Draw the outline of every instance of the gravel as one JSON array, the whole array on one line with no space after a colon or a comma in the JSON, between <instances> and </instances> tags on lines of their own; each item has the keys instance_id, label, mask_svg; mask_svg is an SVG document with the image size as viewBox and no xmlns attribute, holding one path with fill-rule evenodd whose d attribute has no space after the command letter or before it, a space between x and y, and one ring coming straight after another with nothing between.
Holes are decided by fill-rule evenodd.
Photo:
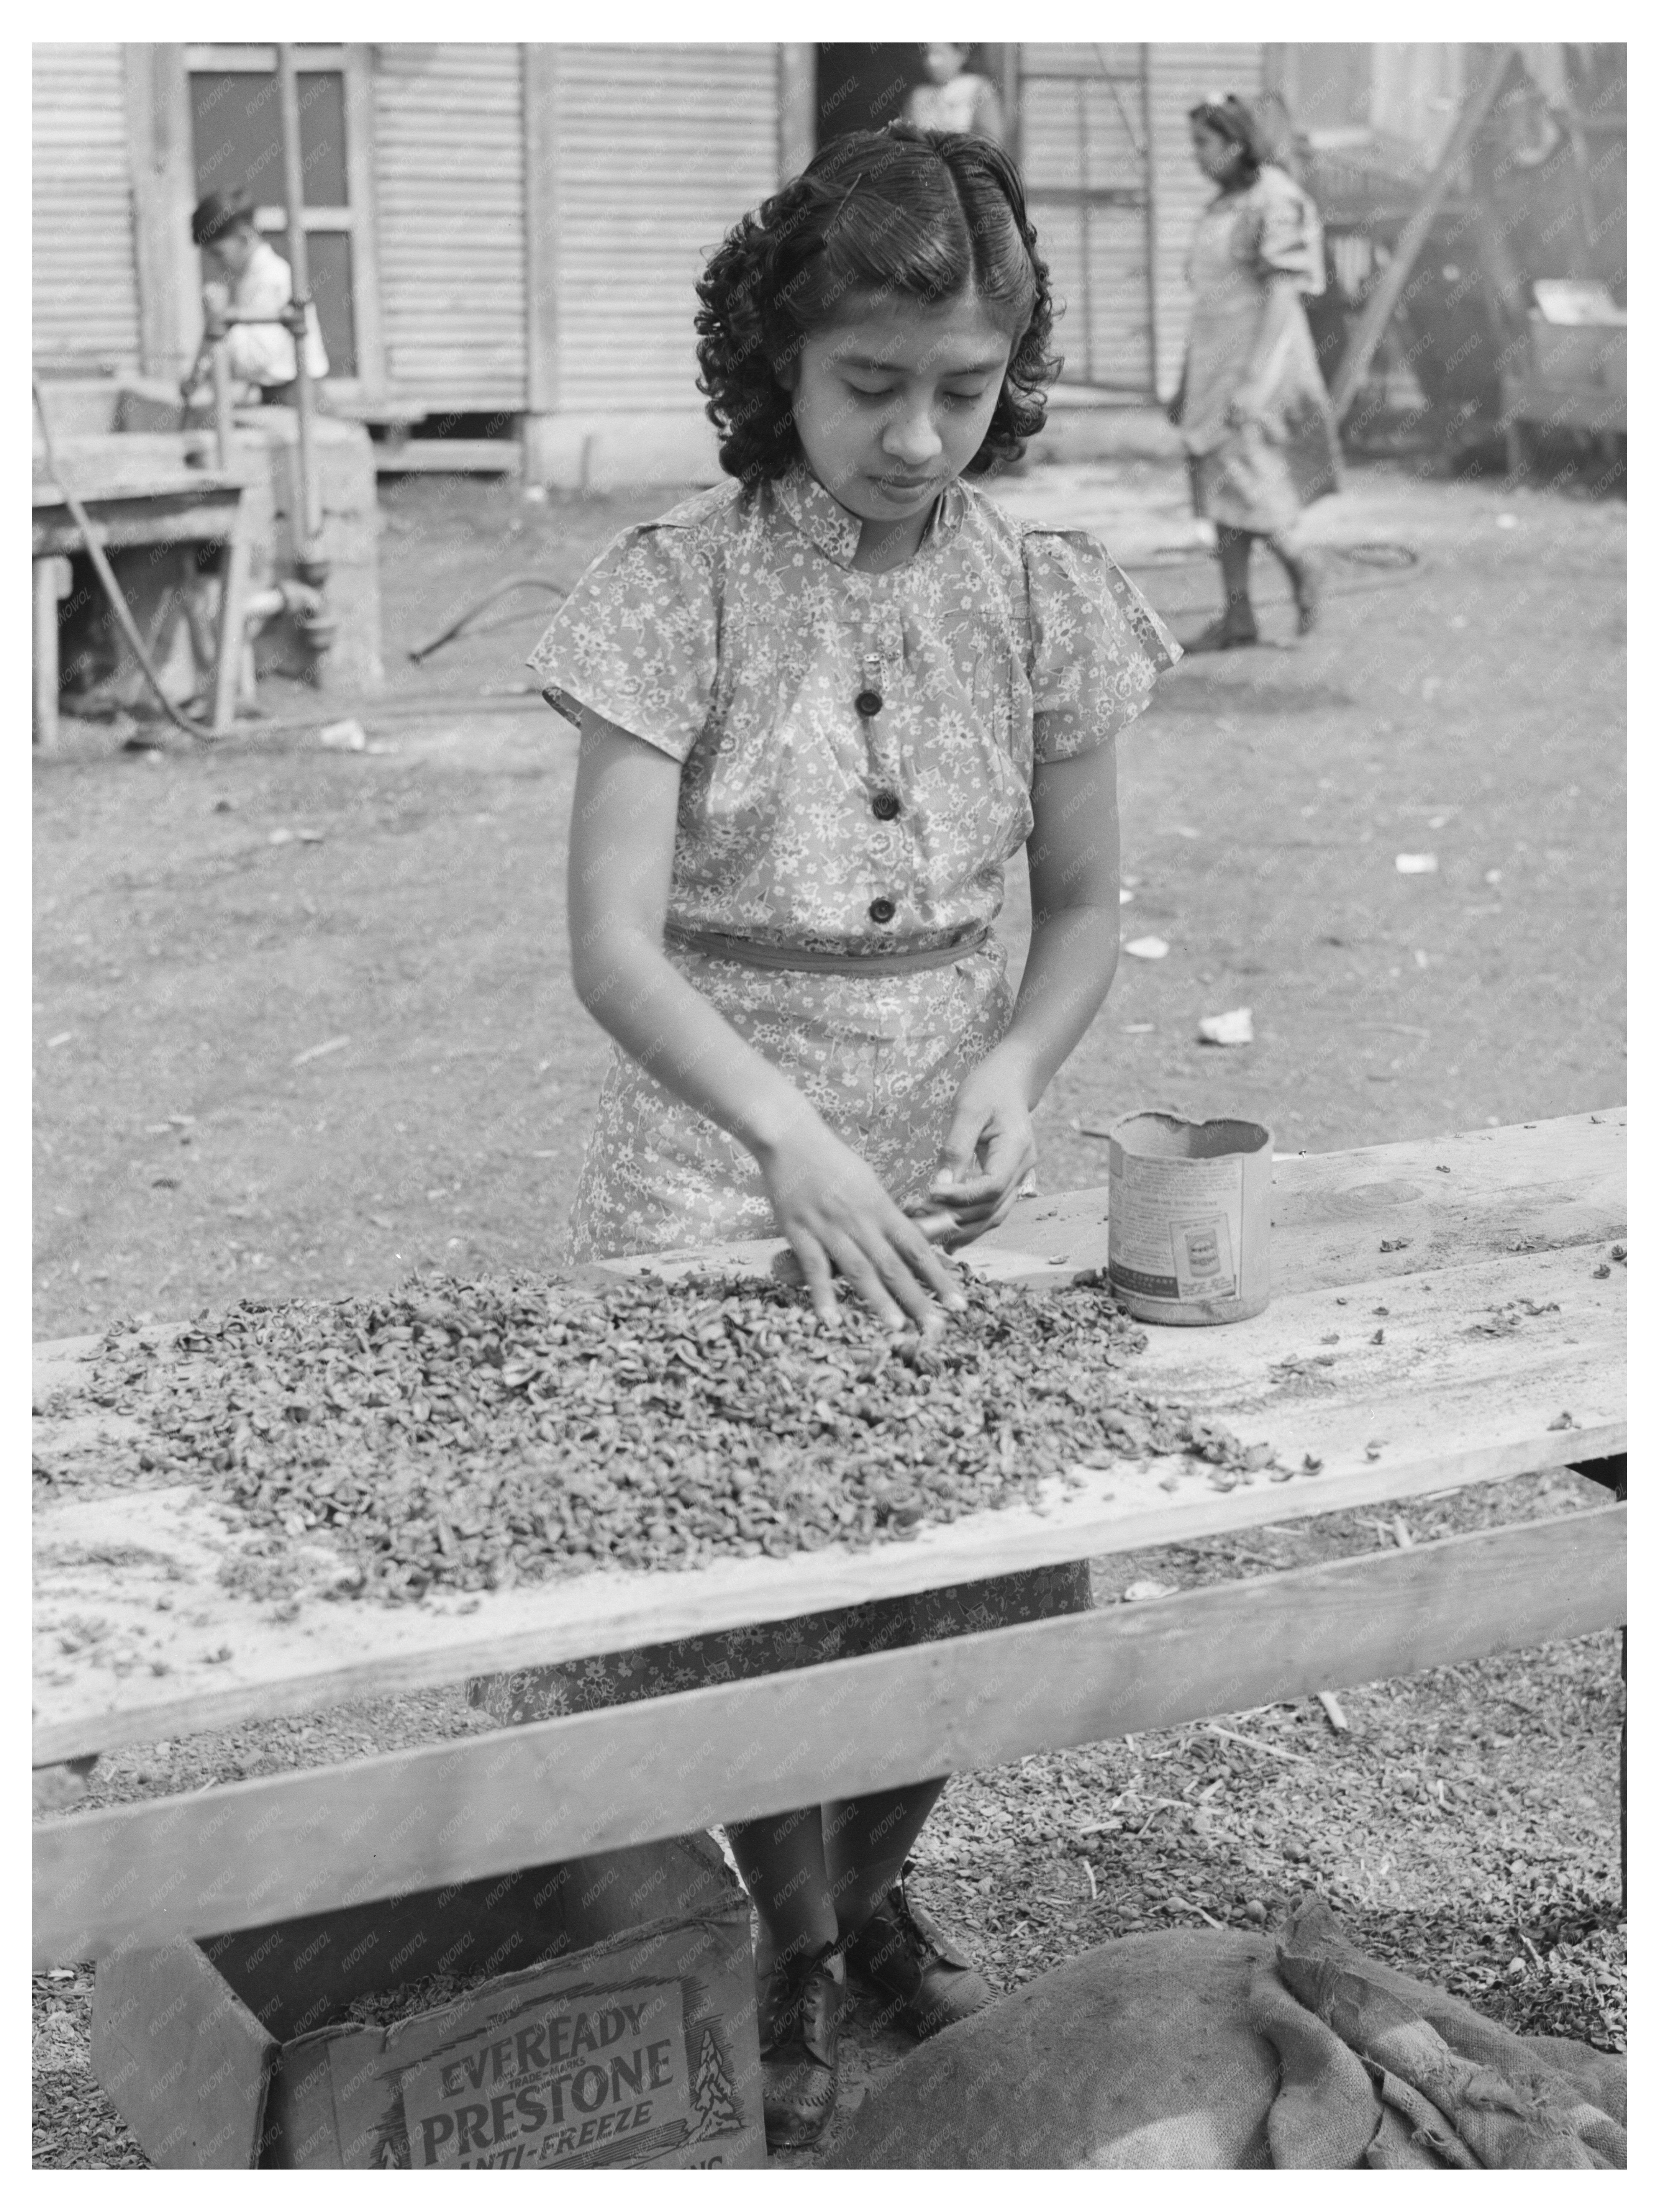
<instances>
[{"instance_id":1,"label":"gravel","mask_svg":"<svg viewBox=\"0 0 1659 2212\"><path fill-rule=\"evenodd\" d=\"M331 1538L353 1570L345 1588L386 1603L416 1599L431 1589L495 1589L610 1565L681 1571L721 1555L785 1555L830 1544L907 1540L921 1526L1037 1497L1045 1481L1120 1459L1183 1454L1224 1489L1268 1468L1271 1454L1135 1385L1132 1364L1146 1340L1093 1274L1036 1301L1012 1287L964 1282L967 1310L933 1340L886 1336L871 1315L849 1308L837 1333L822 1330L799 1289L750 1279L418 1280L392 1297L242 1305L185 1327L170 1357L131 1328L106 1337L88 1389L94 1405L133 1418L127 1442L101 1448L104 1480L193 1483L234 1505L269 1539L263 1555L231 1563L226 1571L259 1596L282 1595L285 1539Z\"/></svg>"},{"instance_id":2,"label":"gravel","mask_svg":"<svg viewBox=\"0 0 1659 2212\"><path fill-rule=\"evenodd\" d=\"M348 2024L380 2027L389 2027L421 2014L439 2011L464 2003L475 1991L501 1978L500 1970L484 1967L465 1973L437 1972L412 1981L363 1993L341 2007L319 2026ZM515 1974L556 1962L554 1954L544 1959L529 1960L513 1970Z\"/></svg>"}]
</instances>

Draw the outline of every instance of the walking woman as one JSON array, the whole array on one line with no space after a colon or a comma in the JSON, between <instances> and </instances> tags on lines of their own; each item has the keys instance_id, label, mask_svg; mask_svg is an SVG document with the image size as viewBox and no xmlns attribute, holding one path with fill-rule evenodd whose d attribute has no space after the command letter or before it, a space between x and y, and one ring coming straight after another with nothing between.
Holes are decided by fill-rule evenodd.
<instances>
[{"instance_id":1,"label":"walking woman","mask_svg":"<svg viewBox=\"0 0 1659 2212\"><path fill-rule=\"evenodd\" d=\"M1182 386L1170 414L1186 442L1195 511L1215 524L1224 599L1224 612L1185 649L1213 652L1255 644L1259 632L1249 592L1254 541L1263 538L1291 579L1300 635L1312 630L1319 617L1321 576L1317 556L1299 544L1298 524L1307 505L1339 488L1339 455L1334 423L1301 297L1323 289L1322 238L1317 211L1303 188L1270 159L1258 122L1245 103L1231 95L1195 106L1188 116L1194 158L1218 189L1199 221L1188 269L1194 301Z\"/></svg>"}]
</instances>

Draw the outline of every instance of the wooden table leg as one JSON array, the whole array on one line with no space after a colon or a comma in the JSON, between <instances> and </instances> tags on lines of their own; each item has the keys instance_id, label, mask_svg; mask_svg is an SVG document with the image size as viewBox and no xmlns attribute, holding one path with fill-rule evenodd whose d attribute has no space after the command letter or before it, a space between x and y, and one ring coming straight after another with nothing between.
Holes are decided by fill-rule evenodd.
<instances>
[{"instance_id":1,"label":"wooden table leg","mask_svg":"<svg viewBox=\"0 0 1659 2212\"><path fill-rule=\"evenodd\" d=\"M225 550L216 661L214 679L211 728L214 736L226 734L233 726L240 677L250 562L246 520L240 512Z\"/></svg>"},{"instance_id":2,"label":"wooden table leg","mask_svg":"<svg viewBox=\"0 0 1659 2212\"><path fill-rule=\"evenodd\" d=\"M59 554L37 557L33 562L33 732L34 744L43 753L53 750L58 737L59 637L58 604L68 596L72 584L70 562Z\"/></svg>"},{"instance_id":3,"label":"wooden table leg","mask_svg":"<svg viewBox=\"0 0 1659 2212\"><path fill-rule=\"evenodd\" d=\"M1621 1628L1621 1682L1626 1685L1626 1711L1621 1723L1620 1764L1620 1855L1621 1865L1621 1908L1628 1909L1628 1832L1627 1745L1628 1718L1627 1626ZM1627 1454L1620 1454L1575 1463L1572 1471L1584 1476L1610 1491L1621 1504L1627 1499Z\"/></svg>"}]
</instances>

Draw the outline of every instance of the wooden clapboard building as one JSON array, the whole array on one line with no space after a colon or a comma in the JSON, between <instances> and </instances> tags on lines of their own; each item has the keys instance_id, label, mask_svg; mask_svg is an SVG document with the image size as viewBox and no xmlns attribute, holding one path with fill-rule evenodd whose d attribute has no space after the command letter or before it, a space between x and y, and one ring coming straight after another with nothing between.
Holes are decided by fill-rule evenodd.
<instances>
[{"instance_id":1,"label":"wooden clapboard building","mask_svg":"<svg viewBox=\"0 0 1659 2212\"><path fill-rule=\"evenodd\" d=\"M596 441L613 453L613 472L662 468L666 452L708 437L693 381L692 286L704 254L725 228L836 132L893 114L921 71L916 46L517 44L309 46L300 49L304 217L313 291L331 360L330 404L419 447L431 435L522 449L531 471L557 481L590 482ZM189 239L190 207L206 189L246 182L279 250L287 228L273 46L84 44L33 47L33 352L43 371L118 369L176 379L193 356L200 327L199 267ZM1186 110L1212 88L1254 94L1282 76L1287 48L1193 44L1006 45L977 49L970 64L996 81L1061 298L1065 380L1079 404L1146 403L1168 397L1177 380L1186 318L1184 256L1206 187L1189 156Z\"/></svg>"}]
</instances>

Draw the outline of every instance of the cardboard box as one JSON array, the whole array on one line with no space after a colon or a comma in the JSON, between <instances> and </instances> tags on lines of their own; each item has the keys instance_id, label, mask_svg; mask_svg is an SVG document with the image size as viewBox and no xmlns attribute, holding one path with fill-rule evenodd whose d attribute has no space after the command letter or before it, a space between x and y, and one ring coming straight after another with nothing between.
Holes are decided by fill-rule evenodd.
<instances>
[{"instance_id":1,"label":"cardboard box","mask_svg":"<svg viewBox=\"0 0 1659 2212\"><path fill-rule=\"evenodd\" d=\"M91 2053L99 2080L150 2158L164 2167L761 2167L765 2159L748 1902L709 1838L686 1837L207 1939L125 1953L99 1962ZM354 1998L437 1972L469 1973L483 1966L492 1977L447 2005L381 2027L325 2023Z\"/></svg>"}]
</instances>

